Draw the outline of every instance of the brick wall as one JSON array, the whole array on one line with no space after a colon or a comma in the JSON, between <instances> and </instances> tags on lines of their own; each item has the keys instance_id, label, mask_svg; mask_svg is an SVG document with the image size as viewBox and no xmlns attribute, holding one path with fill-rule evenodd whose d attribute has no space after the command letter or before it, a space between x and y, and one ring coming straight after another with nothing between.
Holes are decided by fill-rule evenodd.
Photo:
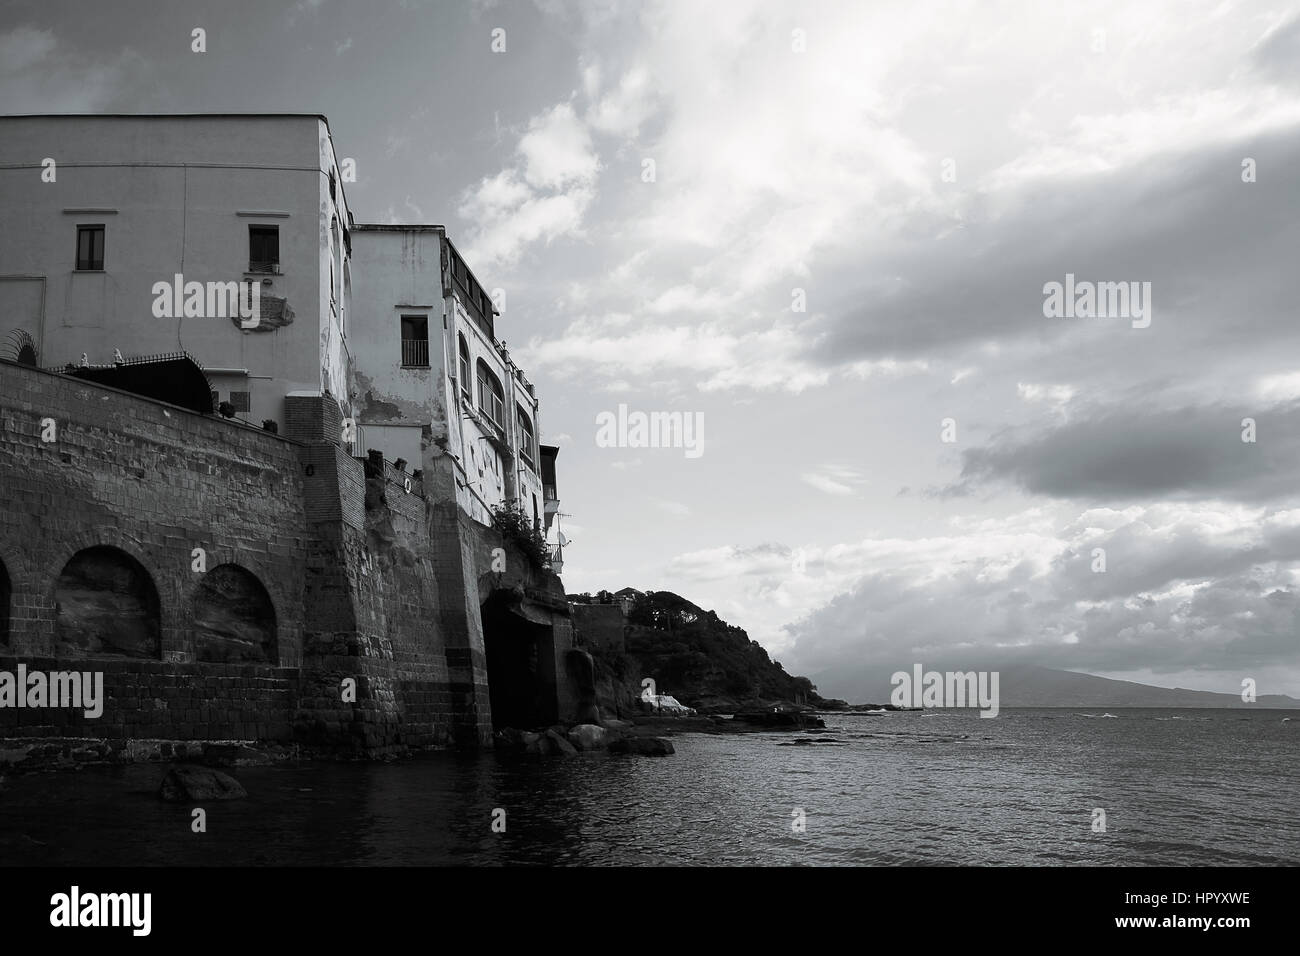
<instances>
[{"instance_id":1,"label":"brick wall","mask_svg":"<svg viewBox=\"0 0 1300 956\"><path fill-rule=\"evenodd\" d=\"M510 552L507 581L488 572L499 536L461 514L452 494L431 502L427 489L445 488L426 467L421 481L389 465L352 459L338 444L337 406L330 400L291 396L286 401L291 425L282 436L35 369L0 362L0 557L12 585L8 644L0 644L0 669L104 671L107 702L98 720L67 710L0 708L0 740L103 739L128 752L139 740L295 742L311 750L379 755L452 742L490 743L491 721L480 607L495 588L516 589L539 620L553 621L554 674L572 647L572 631L559 579L529 571L521 554ZM112 656L64 642L62 659L54 660L59 592L66 621L85 611L87 589L57 582L71 559L85 548L113 548L142 568L157 594L158 658ZM275 611L277 660L267 663L211 663L195 661L194 603L202 573L194 568L195 548L202 549L208 569L230 562L241 566L266 589ZM573 702L561 679L555 691L562 716ZM344 699L345 682L355 683L356 701Z\"/></svg>"},{"instance_id":2,"label":"brick wall","mask_svg":"<svg viewBox=\"0 0 1300 956\"><path fill-rule=\"evenodd\" d=\"M228 562L242 566L266 587L276 612L280 664L296 667L301 651L305 520L299 444L267 432L135 397L119 391L8 363L0 363L0 491L6 506L0 511L0 557L9 572L13 591L10 652L46 656L54 651L56 580L71 558L81 549L99 545L115 547L134 558L150 575L160 602L162 659L188 664L195 657L189 627L199 573L193 569L195 549L202 549L207 569Z\"/></svg>"}]
</instances>

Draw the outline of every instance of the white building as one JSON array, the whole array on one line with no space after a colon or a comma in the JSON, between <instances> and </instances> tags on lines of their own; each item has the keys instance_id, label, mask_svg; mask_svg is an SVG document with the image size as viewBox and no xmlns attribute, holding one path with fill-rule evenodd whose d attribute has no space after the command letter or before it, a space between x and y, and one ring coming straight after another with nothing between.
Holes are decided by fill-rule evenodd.
<instances>
[{"instance_id":1,"label":"white building","mask_svg":"<svg viewBox=\"0 0 1300 956\"><path fill-rule=\"evenodd\" d=\"M330 393L349 416L350 236L352 220L327 119L317 114L208 114L200 115L64 115L0 117L0 208L5 209L6 227L0 234L0 352L10 359L27 342L41 367L71 363L112 364L115 349L128 357L186 351L203 366L220 402L230 401L239 416L259 425L265 418L282 422L288 392ZM159 283L253 283L261 297L261 313L255 325L207 308L159 318L155 288Z\"/></svg>"},{"instance_id":2,"label":"white building","mask_svg":"<svg viewBox=\"0 0 1300 956\"><path fill-rule=\"evenodd\" d=\"M547 524L535 390L496 337L494 301L438 225L355 225L343 188L345 161L337 155L326 117L314 114L0 116L0 200L7 226L0 234L0 356L52 368L79 364L112 365L116 351L127 358L185 351L204 368L217 402L230 402L237 416L255 425L284 421L287 394L329 395L358 427L352 453L361 458L372 448L411 471L447 461L449 476L426 476L426 493L455 498L468 515L489 524L491 508L512 500L537 528ZM261 300L257 322L212 306L211 295L159 316L158 283L203 289L240 283L240 295Z\"/></svg>"},{"instance_id":3,"label":"white building","mask_svg":"<svg viewBox=\"0 0 1300 956\"><path fill-rule=\"evenodd\" d=\"M497 313L490 293L469 268L440 225L357 225L353 231L356 317L353 340L360 448L380 450L389 461L422 462L426 453L451 459L458 500L465 511L486 524L491 508L513 500L537 528L544 525L545 505L538 440L538 403L535 390L495 336Z\"/></svg>"}]
</instances>

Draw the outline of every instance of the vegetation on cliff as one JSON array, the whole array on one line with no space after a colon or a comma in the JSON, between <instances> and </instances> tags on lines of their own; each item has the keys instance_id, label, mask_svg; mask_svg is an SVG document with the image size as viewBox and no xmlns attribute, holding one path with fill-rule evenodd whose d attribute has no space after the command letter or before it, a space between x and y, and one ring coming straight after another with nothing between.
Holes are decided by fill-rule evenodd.
<instances>
[{"instance_id":1,"label":"vegetation on cliff","mask_svg":"<svg viewBox=\"0 0 1300 956\"><path fill-rule=\"evenodd\" d=\"M542 570L550 566L550 553L545 535L522 510L516 502L508 500L491 508L493 527L500 532L506 541L514 544L528 559L535 569Z\"/></svg>"},{"instance_id":2,"label":"vegetation on cliff","mask_svg":"<svg viewBox=\"0 0 1300 956\"><path fill-rule=\"evenodd\" d=\"M598 670L634 686L627 689L639 693L641 678L652 677L659 692L674 695L680 702L703 711L734 711L759 702L786 701L821 708L843 707L843 702L823 699L809 679L788 674L779 662L773 661L762 646L751 640L743 629L729 624L711 610L705 610L673 592L659 591L635 595L627 618L625 655L632 660L613 659L619 655L601 655L610 659L597 661Z\"/></svg>"}]
</instances>

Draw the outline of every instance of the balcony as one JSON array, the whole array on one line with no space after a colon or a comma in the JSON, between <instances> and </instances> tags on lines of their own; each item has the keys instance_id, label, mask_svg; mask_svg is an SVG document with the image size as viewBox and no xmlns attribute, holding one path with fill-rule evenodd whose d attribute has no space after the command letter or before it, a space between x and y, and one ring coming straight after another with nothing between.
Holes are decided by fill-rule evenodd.
<instances>
[{"instance_id":1,"label":"balcony","mask_svg":"<svg viewBox=\"0 0 1300 956\"><path fill-rule=\"evenodd\" d=\"M402 339L401 344L401 366L406 367L429 367L429 343L427 339Z\"/></svg>"}]
</instances>

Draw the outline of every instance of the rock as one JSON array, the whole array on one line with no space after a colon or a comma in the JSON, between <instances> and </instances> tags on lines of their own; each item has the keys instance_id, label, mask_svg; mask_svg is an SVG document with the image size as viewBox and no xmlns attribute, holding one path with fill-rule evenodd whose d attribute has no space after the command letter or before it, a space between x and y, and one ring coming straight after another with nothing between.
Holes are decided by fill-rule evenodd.
<instances>
[{"instance_id":1,"label":"rock","mask_svg":"<svg viewBox=\"0 0 1300 956\"><path fill-rule=\"evenodd\" d=\"M180 765L170 769L162 782L159 792L161 799L171 802L221 801L245 798L247 793L241 784L234 778L218 770L192 765Z\"/></svg>"},{"instance_id":2,"label":"rock","mask_svg":"<svg viewBox=\"0 0 1300 956\"><path fill-rule=\"evenodd\" d=\"M523 749L525 745L524 733L517 729L506 727L494 734L494 745L497 749L516 750Z\"/></svg>"},{"instance_id":3,"label":"rock","mask_svg":"<svg viewBox=\"0 0 1300 956\"><path fill-rule=\"evenodd\" d=\"M597 724L601 720L598 706L594 660L588 651L573 649L566 656L566 668L577 697L575 714L577 723L584 724L588 723Z\"/></svg>"},{"instance_id":4,"label":"rock","mask_svg":"<svg viewBox=\"0 0 1300 956\"><path fill-rule=\"evenodd\" d=\"M580 724L569 730L568 739L579 751L589 751L603 749L607 746L609 734L605 728L592 724Z\"/></svg>"},{"instance_id":5,"label":"rock","mask_svg":"<svg viewBox=\"0 0 1300 956\"><path fill-rule=\"evenodd\" d=\"M618 753L635 754L651 756L664 756L676 753L672 742L665 738L659 737L623 737L611 743L609 748L612 753Z\"/></svg>"},{"instance_id":6,"label":"rock","mask_svg":"<svg viewBox=\"0 0 1300 956\"><path fill-rule=\"evenodd\" d=\"M552 748L552 752L564 756L576 756L578 752L576 748L562 735L553 730L548 730L545 736L551 742Z\"/></svg>"},{"instance_id":7,"label":"rock","mask_svg":"<svg viewBox=\"0 0 1300 956\"><path fill-rule=\"evenodd\" d=\"M632 722L614 718L606 718L599 722L602 727L608 730L612 730L619 731L627 729L633 726Z\"/></svg>"},{"instance_id":8,"label":"rock","mask_svg":"<svg viewBox=\"0 0 1300 956\"><path fill-rule=\"evenodd\" d=\"M733 716L735 721L755 726L776 727L820 728L825 726L824 721L813 714L786 707L774 707L762 709L754 709L737 713Z\"/></svg>"},{"instance_id":9,"label":"rock","mask_svg":"<svg viewBox=\"0 0 1300 956\"><path fill-rule=\"evenodd\" d=\"M524 752L529 754L546 755L551 752L551 741L546 735L530 732L525 732L520 736Z\"/></svg>"}]
</instances>

